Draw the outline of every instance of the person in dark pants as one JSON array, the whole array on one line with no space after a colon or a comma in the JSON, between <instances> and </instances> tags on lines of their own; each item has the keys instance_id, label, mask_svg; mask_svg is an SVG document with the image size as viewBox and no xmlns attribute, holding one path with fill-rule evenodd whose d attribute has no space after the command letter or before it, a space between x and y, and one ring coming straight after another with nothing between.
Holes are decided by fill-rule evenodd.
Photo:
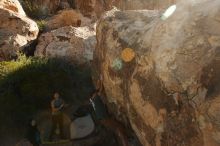
<instances>
[{"instance_id":1,"label":"person in dark pants","mask_svg":"<svg viewBox=\"0 0 220 146\"><path fill-rule=\"evenodd\" d=\"M63 132L63 115L62 110L64 106L64 102L60 97L59 93L55 92L57 93L55 93L53 98L54 98L51 102L52 118L52 127L50 136L50 140L52 140L54 133L56 133L57 130L60 132L56 134L59 134L61 139L65 138L64 137Z\"/></svg>"},{"instance_id":2,"label":"person in dark pants","mask_svg":"<svg viewBox=\"0 0 220 146\"><path fill-rule=\"evenodd\" d=\"M29 142L34 146L39 146L41 143L40 133L37 127L36 121L32 119L29 124L28 127L27 133L26 137Z\"/></svg>"},{"instance_id":3,"label":"person in dark pants","mask_svg":"<svg viewBox=\"0 0 220 146\"><path fill-rule=\"evenodd\" d=\"M100 123L101 124L108 129L111 130L116 134L119 141L120 143L121 141L122 146L129 146L129 145L125 130L121 123L120 123L114 119L109 116L107 109L101 98L102 98L101 94L103 89L102 80L98 80L96 87L97 87L93 94L92 95L90 99L90 103L92 104L96 117Z\"/></svg>"}]
</instances>

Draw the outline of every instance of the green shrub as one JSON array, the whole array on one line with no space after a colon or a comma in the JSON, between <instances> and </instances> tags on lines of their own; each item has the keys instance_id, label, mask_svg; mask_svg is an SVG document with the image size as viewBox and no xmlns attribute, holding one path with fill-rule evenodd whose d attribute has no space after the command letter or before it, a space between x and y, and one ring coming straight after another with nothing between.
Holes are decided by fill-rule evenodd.
<instances>
[{"instance_id":1,"label":"green shrub","mask_svg":"<svg viewBox=\"0 0 220 146\"><path fill-rule=\"evenodd\" d=\"M37 20L36 22L38 26L40 32L43 32L46 28L46 24L47 24L45 20Z\"/></svg>"},{"instance_id":2,"label":"green shrub","mask_svg":"<svg viewBox=\"0 0 220 146\"><path fill-rule=\"evenodd\" d=\"M16 61L0 62L0 104L1 102L0 111L0 133L6 129L7 131L9 126L13 125L20 126L25 126L25 123L39 111L45 109L49 110L50 106L50 101L52 96L55 91L58 91L63 99L68 103L77 105L87 98L93 89L93 87L90 76L90 70L85 67L78 67L70 65L69 63L63 60L57 59L27 58L22 54Z\"/></svg>"}]
</instances>

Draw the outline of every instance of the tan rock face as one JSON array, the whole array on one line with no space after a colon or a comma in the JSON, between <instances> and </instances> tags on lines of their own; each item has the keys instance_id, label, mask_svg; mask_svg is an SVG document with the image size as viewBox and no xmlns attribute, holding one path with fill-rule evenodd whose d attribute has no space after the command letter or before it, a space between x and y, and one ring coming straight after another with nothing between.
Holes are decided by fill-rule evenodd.
<instances>
[{"instance_id":1,"label":"tan rock face","mask_svg":"<svg viewBox=\"0 0 220 146\"><path fill-rule=\"evenodd\" d=\"M176 3L177 0L129 0L131 1L127 0L109 0L105 3L109 6L115 6L123 10L127 10L144 9L148 9L152 10L157 9L162 9L166 8L171 5L175 3Z\"/></svg>"},{"instance_id":2,"label":"tan rock face","mask_svg":"<svg viewBox=\"0 0 220 146\"><path fill-rule=\"evenodd\" d=\"M218 18L220 18L220 2L217 0L196 1L192 3L182 3L178 5L176 11L168 18L162 21L160 13L153 11L109 11L99 22L97 28L97 47L95 51L94 66L97 71L95 77L102 75L109 108L117 118L127 124L130 124L141 142L144 146L165 145L172 146L176 145L199 146L214 146L219 145L220 133L219 119L220 81L220 62L219 58L220 54L220 31Z\"/></svg>"},{"instance_id":3,"label":"tan rock face","mask_svg":"<svg viewBox=\"0 0 220 146\"><path fill-rule=\"evenodd\" d=\"M26 15L22 7L19 2L20 1L12 0L1 0L0 3L0 8L2 9L6 9L11 11L15 13L18 13L20 15L26 16Z\"/></svg>"},{"instance_id":4,"label":"tan rock face","mask_svg":"<svg viewBox=\"0 0 220 146\"><path fill-rule=\"evenodd\" d=\"M96 15L94 11L96 2L96 0L75 0L76 7L84 16L89 17L94 17Z\"/></svg>"},{"instance_id":5,"label":"tan rock face","mask_svg":"<svg viewBox=\"0 0 220 146\"><path fill-rule=\"evenodd\" d=\"M0 60L7 60L16 55L16 52L23 49L23 47L33 40L37 39L38 31L39 31L36 23L32 20L27 17L26 16L19 3L17 0L10 1L10 4L8 0L3 0L2 2L1 0L0 11Z\"/></svg>"},{"instance_id":6,"label":"tan rock face","mask_svg":"<svg viewBox=\"0 0 220 146\"><path fill-rule=\"evenodd\" d=\"M95 37L95 30L88 27L78 27L66 26L68 27L63 27L52 31L47 33L42 34L39 38L39 42L36 48L35 56L45 57L56 58L64 58L69 60L77 64L82 64L90 62L93 58L93 51L95 47L96 40Z\"/></svg>"},{"instance_id":7,"label":"tan rock face","mask_svg":"<svg viewBox=\"0 0 220 146\"><path fill-rule=\"evenodd\" d=\"M61 11L56 15L51 18L47 23L48 28L51 30L66 26L72 26L77 27L81 26L81 22L83 18L83 16L79 13L74 10L63 10Z\"/></svg>"},{"instance_id":8,"label":"tan rock face","mask_svg":"<svg viewBox=\"0 0 220 146\"><path fill-rule=\"evenodd\" d=\"M176 0L76 0L75 3L77 9L79 9L82 14L87 17L95 17L99 18L104 11L112 9L114 5L115 6L122 10L128 10L147 9L152 9L150 10L157 9L163 9L168 7L176 2Z\"/></svg>"}]
</instances>

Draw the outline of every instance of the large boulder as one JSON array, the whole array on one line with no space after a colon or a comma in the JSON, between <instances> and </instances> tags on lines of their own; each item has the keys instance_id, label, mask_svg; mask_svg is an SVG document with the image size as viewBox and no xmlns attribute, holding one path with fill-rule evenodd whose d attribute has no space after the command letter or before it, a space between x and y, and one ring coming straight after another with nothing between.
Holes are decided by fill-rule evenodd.
<instances>
[{"instance_id":1,"label":"large boulder","mask_svg":"<svg viewBox=\"0 0 220 146\"><path fill-rule=\"evenodd\" d=\"M64 58L73 62L73 63L80 64L89 63L93 58L93 51L95 48L96 40L95 35L95 31L93 28L87 27L78 27L66 26L43 34L39 37L38 44L36 48L35 55L36 56L54 58Z\"/></svg>"},{"instance_id":2,"label":"large boulder","mask_svg":"<svg viewBox=\"0 0 220 146\"><path fill-rule=\"evenodd\" d=\"M220 24L220 2L216 0L191 1L187 1L177 4L177 9L169 18L165 17L160 14L154 11L127 11L123 12L115 10L109 12L100 19L97 28L97 47L95 51L94 61L95 77L102 76L104 87L106 94L106 99L109 109L119 120L132 127L141 142L145 146L181 145L194 146L216 146L220 144L220 85Z\"/></svg>"},{"instance_id":3,"label":"large boulder","mask_svg":"<svg viewBox=\"0 0 220 146\"><path fill-rule=\"evenodd\" d=\"M17 0L2 0L0 3L0 61L5 60L11 59L12 57L16 55L16 52L21 50L33 40L37 39L38 31L39 31L36 23L32 20L27 17L26 16L20 4Z\"/></svg>"}]
</instances>

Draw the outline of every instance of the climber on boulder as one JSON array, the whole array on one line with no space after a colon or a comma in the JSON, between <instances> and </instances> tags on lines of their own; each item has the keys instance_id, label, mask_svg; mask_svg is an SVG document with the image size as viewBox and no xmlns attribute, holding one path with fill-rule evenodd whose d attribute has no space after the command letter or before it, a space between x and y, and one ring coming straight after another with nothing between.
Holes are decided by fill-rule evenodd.
<instances>
[{"instance_id":1,"label":"climber on boulder","mask_svg":"<svg viewBox=\"0 0 220 146\"><path fill-rule=\"evenodd\" d=\"M102 98L102 93L103 89L102 78L101 79L97 81L96 88L96 89L92 94L91 98L90 99L90 103L92 104L93 108L94 111L97 119L100 124L101 124L108 129L113 131L117 136L119 140L122 144L122 146L129 146L127 136L126 136L124 127L119 122L109 116L107 109L101 98Z\"/></svg>"}]
</instances>

